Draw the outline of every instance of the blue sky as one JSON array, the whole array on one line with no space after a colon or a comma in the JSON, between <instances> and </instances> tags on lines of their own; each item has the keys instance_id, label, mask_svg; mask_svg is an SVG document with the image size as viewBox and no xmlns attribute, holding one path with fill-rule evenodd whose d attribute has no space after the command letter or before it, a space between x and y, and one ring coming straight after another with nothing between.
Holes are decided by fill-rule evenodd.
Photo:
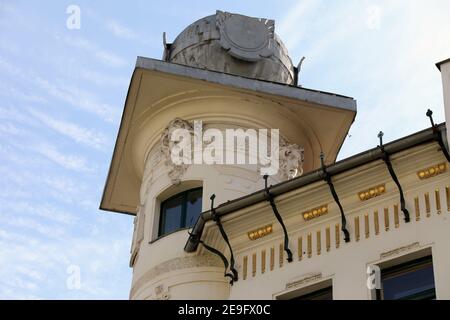
<instances>
[{"instance_id":1,"label":"blue sky","mask_svg":"<svg viewBox=\"0 0 450 320\"><path fill-rule=\"evenodd\" d=\"M137 55L160 59L162 54L162 32L166 30L169 42L190 23L219 9L254 16L276 19L276 31L284 41L295 64L306 55L299 81L305 87L353 96L358 102L358 115L341 152L340 159L376 146L378 130L384 130L386 142L420 130L430 125L424 114L428 107L434 109L436 122L444 121L440 75L434 64L450 56L450 4L449 0L417 1L402 0L392 1L349 0L329 1L123 1L0 1L0 177L0 299L127 299L131 281L131 270L128 266L133 217L99 211L98 207L111 157L130 77ZM66 9L71 3L81 8L81 29L68 30ZM80 270L80 288L72 289L66 283L74 267Z\"/></svg>"}]
</instances>

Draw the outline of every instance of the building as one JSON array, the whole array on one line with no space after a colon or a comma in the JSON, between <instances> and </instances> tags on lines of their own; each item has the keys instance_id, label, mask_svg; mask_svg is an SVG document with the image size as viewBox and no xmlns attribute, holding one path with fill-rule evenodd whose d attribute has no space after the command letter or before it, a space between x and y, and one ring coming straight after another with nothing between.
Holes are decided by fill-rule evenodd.
<instances>
[{"instance_id":1,"label":"building","mask_svg":"<svg viewBox=\"0 0 450 320\"><path fill-rule=\"evenodd\" d=\"M101 204L101 209L136 215L130 263L134 271L130 299L366 299L427 298L450 299L450 254L448 248L450 241L450 178L445 124L438 125L391 143L383 144L381 135L378 147L338 162L336 157L356 114L356 101L350 97L303 88L298 83L300 65L295 68L282 42L275 33L274 21L217 11L215 15L198 20L189 26L171 43L164 42L163 61L139 57L130 84L116 145ZM276 175L262 177L259 166L252 164L175 164L170 156L174 146L171 136L178 129L185 129L195 141L197 120L202 121L202 130L213 129L223 134L227 130L273 128L279 129L279 169ZM447 118L450 106L450 61L437 64L443 75ZM242 151L246 156L256 151L250 147ZM224 145L224 150L235 149L236 145Z\"/></svg>"}]
</instances>

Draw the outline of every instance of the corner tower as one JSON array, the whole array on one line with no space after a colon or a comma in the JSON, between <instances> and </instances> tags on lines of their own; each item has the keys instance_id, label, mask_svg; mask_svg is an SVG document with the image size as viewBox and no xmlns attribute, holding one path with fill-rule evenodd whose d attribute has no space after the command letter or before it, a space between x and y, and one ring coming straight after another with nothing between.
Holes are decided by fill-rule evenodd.
<instances>
[{"instance_id":1,"label":"corner tower","mask_svg":"<svg viewBox=\"0 0 450 320\"><path fill-rule=\"evenodd\" d=\"M296 86L297 74L284 45L276 34L274 21L217 11L215 15L206 17L191 24L170 44L164 39L164 55L162 60L138 57L131 80L110 168L100 208L104 210L135 215L135 226L131 251L130 265L133 269L133 280L130 299L226 299L229 295L230 285L224 274L222 260L202 247L194 253L186 253L183 248L189 236L189 229L195 222L201 212L210 209L210 196L216 194L214 206L242 197L262 188L265 184L256 165L206 164L174 164L171 159L171 134L177 129L185 129L193 134L195 121L202 121L203 130L214 129L224 133L226 129L279 129L280 141L280 171L270 178L272 183L277 183L319 168L321 151L326 155L325 161L328 165L334 162L356 114L356 102L351 98ZM229 254L218 235L215 247L225 255Z\"/></svg>"}]
</instances>

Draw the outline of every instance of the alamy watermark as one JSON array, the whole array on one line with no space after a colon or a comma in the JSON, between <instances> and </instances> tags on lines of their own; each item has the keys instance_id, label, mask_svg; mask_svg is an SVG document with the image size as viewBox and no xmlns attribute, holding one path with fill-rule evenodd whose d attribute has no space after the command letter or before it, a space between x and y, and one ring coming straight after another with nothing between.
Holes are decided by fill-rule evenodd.
<instances>
[{"instance_id":1,"label":"alamy watermark","mask_svg":"<svg viewBox=\"0 0 450 320\"><path fill-rule=\"evenodd\" d=\"M68 276L66 280L66 285L67 289L72 290L77 290L81 289L81 268L77 265L69 265L66 270L66 272Z\"/></svg>"},{"instance_id":2,"label":"alamy watermark","mask_svg":"<svg viewBox=\"0 0 450 320\"><path fill-rule=\"evenodd\" d=\"M172 131L170 135L171 146L170 151L170 157L173 164L178 165L204 164L211 165L216 164L239 165L246 164L259 166L262 175L274 175L278 173L279 167L279 156L280 144L279 129L228 129L222 130L215 128L210 128L204 131L202 121L194 121L193 130L189 128L177 128Z\"/></svg>"},{"instance_id":3,"label":"alamy watermark","mask_svg":"<svg viewBox=\"0 0 450 320\"><path fill-rule=\"evenodd\" d=\"M79 30L81 27L81 10L79 6L77 5L72 5L74 4L70 5L66 8L66 13L69 15L66 21L66 25L67 29L72 30Z\"/></svg>"},{"instance_id":4,"label":"alamy watermark","mask_svg":"<svg viewBox=\"0 0 450 320\"><path fill-rule=\"evenodd\" d=\"M372 266L368 266L366 272L368 277L367 278L367 288L371 290L380 289L381 289L381 271L379 266L375 265L370 265Z\"/></svg>"}]
</instances>

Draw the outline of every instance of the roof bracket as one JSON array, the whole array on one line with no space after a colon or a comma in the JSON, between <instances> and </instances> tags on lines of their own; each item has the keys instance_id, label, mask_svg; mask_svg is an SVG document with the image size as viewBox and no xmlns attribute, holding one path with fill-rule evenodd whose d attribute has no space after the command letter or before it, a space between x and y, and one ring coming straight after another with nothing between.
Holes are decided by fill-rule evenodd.
<instances>
[{"instance_id":1,"label":"roof bracket","mask_svg":"<svg viewBox=\"0 0 450 320\"><path fill-rule=\"evenodd\" d=\"M378 136L378 137L380 141L380 145L378 146L381 150L382 154L381 158L385 163L391 176L393 180L397 186L400 194L400 199L401 209L404 214L404 220L406 223L410 222L410 215L407 209L406 208L406 204L404 195L403 190L396 174L394 170L390 159L390 155L385 151L383 143L383 138L384 134L381 130Z\"/></svg>"},{"instance_id":2,"label":"roof bracket","mask_svg":"<svg viewBox=\"0 0 450 320\"><path fill-rule=\"evenodd\" d=\"M434 122L432 115L433 115L433 111L429 109L428 110L426 114L428 118L429 117L431 124L433 130L434 138L438 143L442 151L448 162L450 162L450 155L444 143L441 132L439 131L437 126Z\"/></svg>"},{"instance_id":3,"label":"roof bracket","mask_svg":"<svg viewBox=\"0 0 450 320\"><path fill-rule=\"evenodd\" d=\"M289 238L288 234L287 229L281 216L276 206L273 195L270 193L268 185L267 186L268 175L264 175L265 185L265 190L264 188L266 200L270 203L272 210L274 214L281 226L283 230L284 234L284 250L287 254L287 260L289 263L293 261L293 255L290 249L289 248Z\"/></svg>"},{"instance_id":4,"label":"roof bracket","mask_svg":"<svg viewBox=\"0 0 450 320\"><path fill-rule=\"evenodd\" d=\"M229 273L227 272L229 265L228 261L224 254L218 250L206 244L201 240L199 240L199 244L200 242L205 248L206 249L212 253L215 254L220 257L223 262L225 269L224 273L224 277L229 277L230 279L230 285L233 285L234 281L238 279L234 278L238 276L233 273Z\"/></svg>"},{"instance_id":5,"label":"roof bracket","mask_svg":"<svg viewBox=\"0 0 450 320\"><path fill-rule=\"evenodd\" d=\"M338 194L337 194L332 181L331 176L327 170L324 161L324 154L325 153L321 152L320 157L321 161L321 165L323 174L323 178L327 183L330 189L332 195L335 201L339 208L341 215L341 229L344 234L344 239L346 243L350 242L350 236L349 231L348 231L346 226L347 224L345 214L342 206L339 199Z\"/></svg>"},{"instance_id":6,"label":"roof bracket","mask_svg":"<svg viewBox=\"0 0 450 320\"><path fill-rule=\"evenodd\" d=\"M236 281L238 281L238 273L236 269L235 268L235 263L233 251L227 235L225 231L221 222L220 217L216 212L214 206L214 200L216 196L214 194L210 197L211 203L211 209L210 209L213 219L218 227L220 232L230 251L230 270L232 274L232 280L230 284L231 284ZM222 259L225 258L222 253ZM225 271L225 276L227 276L227 274ZM228 265L226 265L227 269Z\"/></svg>"}]
</instances>

